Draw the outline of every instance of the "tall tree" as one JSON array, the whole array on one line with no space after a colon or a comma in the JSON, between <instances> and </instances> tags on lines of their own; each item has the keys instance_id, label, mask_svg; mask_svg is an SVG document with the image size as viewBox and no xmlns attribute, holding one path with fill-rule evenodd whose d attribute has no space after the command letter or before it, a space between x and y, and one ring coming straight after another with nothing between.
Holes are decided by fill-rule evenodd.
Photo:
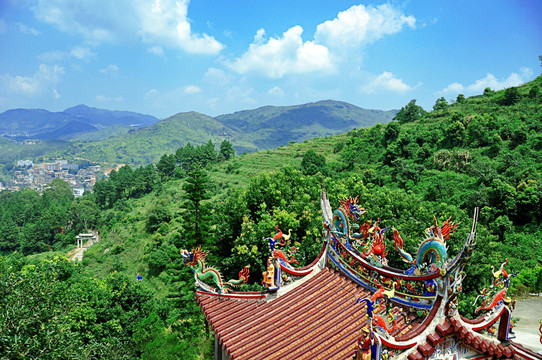
<instances>
[{"instance_id":1,"label":"tall tree","mask_svg":"<svg viewBox=\"0 0 542 360\"><path fill-rule=\"evenodd\" d=\"M437 99L433 107L434 110L446 110L448 106L448 104L445 98L444 97L440 97L442 98Z\"/></svg>"},{"instance_id":2,"label":"tall tree","mask_svg":"<svg viewBox=\"0 0 542 360\"><path fill-rule=\"evenodd\" d=\"M186 183L182 186L185 193L184 197L185 201L183 205L185 211L183 215L184 224L183 226L185 239L188 247L203 243L205 239L205 233L207 233L210 226L209 221L210 210L205 201L210 198L208 191L209 183L209 175L202 169L191 170L186 179Z\"/></svg>"},{"instance_id":3,"label":"tall tree","mask_svg":"<svg viewBox=\"0 0 542 360\"><path fill-rule=\"evenodd\" d=\"M209 207L203 202L211 197L208 195L209 177L205 170L201 169L197 169L190 172L183 187L185 194L185 200L184 204L185 212L183 216L184 224L184 233L188 247L204 243L204 234L209 230L209 218L210 212Z\"/></svg>"},{"instance_id":4,"label":"tall tree","mask_svg":"<svg viewBox=\"0 0 542 360\"><path fill-rule=\"evenodd\" d=\"M230 159L234 158L235 154L235 150L234 150L232 145L228 140L224 140L221 144L220 146L219 155L219 161L226 161Z\"/></svg>"},{"instance_id":5,"label":"tall tree","mask_svg":"<svg viewBox=\"0 0 542 360\"><path fill-rule=\"evenodd\" d=\"M170 155L164 154L156 165L158 172L163 180L173 177L175 173L176 163L176 156L172 154L173 155Z\"/></svg>"},{"instance_id":6,"label":"tall tree","mask_svg":"<svg viewBox=\"0 0 542 360\"><path fill-rule=\"evenodd\" d=\"M312 149L306 152L302 160L301 167L303 174L308 175L314 175L319 172L325 175L327 174L326 167L326 160L324 156L318 154Z\"/></svg>"},{"instance_id":7,"label":"tall tree","mask_svg":"<svg viewBox=\"0 0 542 360\"><path fill-rule=\"evenodd\" d=\"M406 123L413 122L421 118L426 113L424 109L420 106L416 105L416 99L412 99L407 105L400 109L400 110L393 119L399 121L400 124Z\"/></svg>"}]
</instances>

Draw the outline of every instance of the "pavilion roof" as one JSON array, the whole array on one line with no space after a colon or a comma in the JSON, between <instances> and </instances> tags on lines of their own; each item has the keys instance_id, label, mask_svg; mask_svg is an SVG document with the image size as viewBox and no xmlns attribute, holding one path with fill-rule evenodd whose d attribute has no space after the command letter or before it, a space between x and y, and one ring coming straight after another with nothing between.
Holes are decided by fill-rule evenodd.
<instances>
[{"instance_id":1,"label":"pavilion roof","mask_svg":"<svg viewBox=\"0 0 542 360\"><path fill-rule=\"evenodd\" d=\"M367 321L365 306L356 303L357 298L366 298L372 295L369 291L358 285L339 272L325 268L302 284L273 300L261 301L226 298L214 295L197 293L197 300L215 334L231 360L244 359L256 360L261 359L345 359L353 356L361 329ZM419 325L414 321L407 325L400 319L399 326L392 334L398 335L407 331L414 325Z\"/></svg>"}]
</instances>

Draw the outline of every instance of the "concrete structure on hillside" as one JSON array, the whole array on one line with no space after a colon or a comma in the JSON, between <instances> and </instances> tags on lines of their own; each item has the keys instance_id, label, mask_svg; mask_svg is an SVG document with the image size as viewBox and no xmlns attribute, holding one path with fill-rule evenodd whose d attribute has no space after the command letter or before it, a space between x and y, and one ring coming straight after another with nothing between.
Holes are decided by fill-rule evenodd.
<instances>
[{"instance_id":1,"label":"concrete structure on hillside","mask_svg":"<svg viewBox=\"0 0 542 360\"><path fill-rule=\"evenodd\" d=\"M76 236L77 243L77 248L87 248L98 242L99 242L99 238L97 234L93 233L82 233Z\"/></svg>"}]
</instances>

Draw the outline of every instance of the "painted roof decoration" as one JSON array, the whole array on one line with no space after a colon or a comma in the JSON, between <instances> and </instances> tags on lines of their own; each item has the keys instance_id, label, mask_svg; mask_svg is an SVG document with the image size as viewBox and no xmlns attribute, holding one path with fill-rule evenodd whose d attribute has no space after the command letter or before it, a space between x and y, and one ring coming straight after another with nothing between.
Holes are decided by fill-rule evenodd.
<instances>
[{"instance_id":1,"label":"painted roof decoration","mask_svg":"<svg viewBox=\"0 0 542 360\"><path fill-rule=\"evenodd\" d=\"M472 226L461 251L454 256L448 253L447 243L457 226L449 218L441 224L434 219L414 256L403 250L403 241L397 229L380 228L379 222L360 221L366 210L358 205L358 197L341 199L339 208L332 212L328 196L323 192L321 198L323 221L323 242L321 252L311 264L300 268L295 256L297 249L289 243L291 230L287 236L276 225L276 234L265 239L269 244L269 252L262 276L266 291L231 291L232 287L248 282L248 268L241 270L239 278L224 282L217 269L206 267L204 261L206 254L201 248L181 251L187 265L194 271L197 289L196 298L215 337L215 360L313 359L414 360L513 358L517 359L542 360L542 356L513 341L511 316L515 303L506 295L513 275L506 271L507 260L496 270L492 267L493 283L483 289L473 305L479 316L471 321L458 313L458 296L461 292L466 267L475 248L478 208L474 212ZM397 254L411 267L406 270L396 269L388 266L385 236L391 232Z\"/></svg>"}]
</instances>

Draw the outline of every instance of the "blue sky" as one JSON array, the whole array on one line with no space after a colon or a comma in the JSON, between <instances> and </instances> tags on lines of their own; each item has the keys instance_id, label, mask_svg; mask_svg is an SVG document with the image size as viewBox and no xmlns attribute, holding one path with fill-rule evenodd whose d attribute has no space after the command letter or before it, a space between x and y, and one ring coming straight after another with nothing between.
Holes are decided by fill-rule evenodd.
<instances>
[{"instance_id":1,"label":"blue sky","mask_svg":"<svg viewBox=\"0 0 542 360\"><path fill-rule=\"evenodd\" d=\"M452 1L418 0L405 1L253 0L0 0L0 112L13 108L41 108L56 112L80 104L114 110L129 110L165 118L180 112L196 111L213 116L268 105L293 105L327 99L341 100L369 109L399 109L412 99L427 109L431 109L437 98L455 99L460 92L467 96L483 93L483 88L501 89L527 82L539 75L541 68L538 56L542 54L542 1L482 0L458 0Z\"/></svg>"}]
</instances>

